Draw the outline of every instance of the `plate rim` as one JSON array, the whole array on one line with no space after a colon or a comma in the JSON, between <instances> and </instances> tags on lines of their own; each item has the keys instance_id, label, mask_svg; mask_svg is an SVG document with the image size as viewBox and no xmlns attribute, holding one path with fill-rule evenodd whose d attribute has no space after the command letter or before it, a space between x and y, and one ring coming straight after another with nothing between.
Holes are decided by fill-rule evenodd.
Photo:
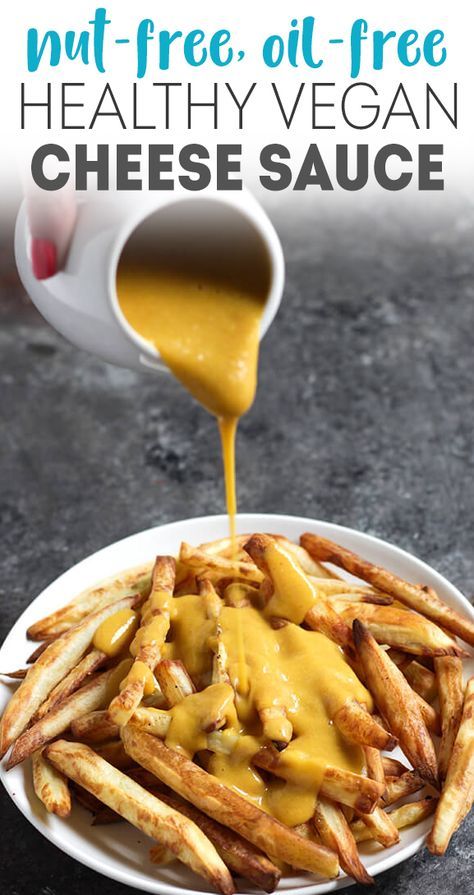
<instances>
[{"instance_id":1,"label":"plate rim","mask_svg":"<svg viewBox=\"0 0 474 895\"><path fill-rule=\"evenodd\" d=\"M0 764L0 779L7 793L25 818L39 833L68 856L98 873L126 885L152 893L162 893L166 895L202 895L211 890L185 887L156 878L139 879L133 870L124 868L106 856L99 859L92 853L85 853L74 842L65 844L52 828L48 826L43 816L20 802L7 781L8 777L4 764ZM261 529L262 523L301 525L302 531L305 525L324 530L348 535L352 538L384 548L399 559L406 558L429 572L454 598L463 608L468 616L474 620L474 608L463 593L451 582L424 560L388 540L341 524L303 516L273 513L244 513L237 516L237 527L258 530L251 521ZM26 634L24 619L36 603L46 598L48 591L61 585L65 579L72 577L93 559L100 561L101 556L113 548L129 545L155 533L159 534L164 528L171 537L174 529L178 531L187 525L213 525L222 526L223 532L227 532L228 518L224 513L187 518L164 523L141 530L102 547L86 556L60 574L29 602L7 634L0 648L0 663L4 653L20 631ZM402 850L386 856L382 853L370 872L374 877L403 862L418 852L425 843L427 820L418 826L425 827L414 840L403 845ZM331 881L326 880L275 890L290 895L317 895L354 885L355 881L345 875ZM104 578L126 569L126 565L115 572L109 572ZM259 891L246 885L245 891L254 892Z\"/></svg>"}]
</instances>

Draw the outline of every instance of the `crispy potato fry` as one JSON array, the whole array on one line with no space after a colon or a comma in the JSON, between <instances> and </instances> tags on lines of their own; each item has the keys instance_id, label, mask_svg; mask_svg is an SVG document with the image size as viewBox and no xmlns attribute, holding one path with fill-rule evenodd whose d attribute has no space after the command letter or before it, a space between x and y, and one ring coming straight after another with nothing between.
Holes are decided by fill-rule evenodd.
<instances>
[{"instance_id":1,"label":"crispy potato fry","mask_svg":"<svg viewBox=\"0 0 474 895\"><path fill-rule=\"evenodd\" d=\"M42 654L49 645L61 635L55 635L48 638L41 642L29 656L27 659L27 664L34 664L37 660Z\"/></svg>"},{"instance_id":2,"label":"crispy potato fry","mask_svg":"<svg viewBox=\"0 0 474 895\"><path fill-rule=\"evenodd\" d=\"M130 723L121 730L125 748L132 757L180 795L211 816L218 822L227 826L265 852L275 855L295 867L308 870L332 878L338 875L338 857L329 850L312 842L308 842L243 798L179 753L170 750L159 740L139 730Z\"/></svg>"},{"instance_id":3,"label":"crispy potato fry","mask_svg":"<svg viewBox=\"0 0 474 895\"><path fill-rule=\"evenodd\" d=\"M427 844L429 851L436 856L444 854L453 835L466 815L471 809L474 799L474 676L467 683L461 720L451 755L445 782L437 807L432 829L428 837Z\"/></svg>"},{"instance_id":4,"label":"crispy potato fry","mask_svg":"<svg viewBox=\"0 0 474 895\"><path fill-rule=\"evenodd\" d=\"M440 780L444 781L447 774L450 759L462 716L464 695L462 661L455 657L444 657L435 660L435 672L438 684L441 725L441 740L438 755L438 760Z\"/></svg>"},{"instance_id":5,"label":"crispy potato fry","mask_svg":"<svg viewBox=\"0 0 474 895\"><path fill-rule=\"evenodd\" d=\"M88 616L79 624L52 642L37 660L22 683L9 702L0 722L0 757L4 756L10 746L26 727L32 717L53 689L81 659L91 643L96 629L105 619L119 610L136 606L143 598L139 595L133 595L109 605Z\"/></svg>"},{"instance_id":6,"label":"crispy potato fry","mask_svg":"<svg viewBox=\"0 0 474 895\"><path fill-rule=\"evenodd\" d=\"M34 791L39 799L44 805L48 812L53 813L61 817L67 817L71 811L71 797L68 783L66 778L47 761L43 758L42 750L39 750L32 755L32 770Z\"/></svg>"},{"instance_id":7,"label":"crispy potato fry","mask_svg":"<svg viewBox=\"0 0 474 895\"><path fill-rule=\"evenodd\" d=\"M309 579L314 586L328 598L348 600L353 599L357 602L363 602L366 596L368 602L380 602L381 605L391 605L394 601L392 596L383 593L366 584L355 583L338 577L334 578L331 577L321 578L307 573Z\"/></svg>"},{"instance_id":8,"label":"crispy potato fry","mask_svg":"<svg viewBox=\"0 0 474 895\"><path fill-rule=\"evenodd\" d=\"M162 738L166 737L169 727L171 718L168 712L158 709L153 708L139 707L132 716L134 724L141 729L152 735Z\"/></svg>"},{"instance_id":9,"label":"crispy potato fry","mask_svg":"<svg viewBox=\"0 0 474 895\"><path fill-rule=\"evenodd\" d=\"M421 613L471 645L474 645L474 622L465 618L442 601L432 589L427 589L407 582L390 572L363 559L352 552L329 540L313 534L302 534L300 542L317 561L331 562L382 591L390 594L412 609Z\"/></svg>"},{"instance_id":10,"label":"crispy potato fry","mask_svg":"<svg viewBox=\"0 0 474 895\"><path fill-rule=\"evenodd\" d=\"M234 888L229 872L210 841L194 823L152 795L135 782L102 759L87 746L59 740L45 749L46 758L60 771L86 789L144 833L167 847L184 863L226 895L232 895Z\"/></svg>"},{"instance_id":11,"label":"crispy potato fry","mask_svg":"<svg viewBox=\"0 0 474 895\"><path fill-rule=\"evenodd\" d=\"M161 844L157 843L150 849L149 856L152 863L158 866L163 866L168 864L175 860L175 857L171 851Z\"/></svg>"},{"instance_id":12,"label":"crispy potato fry","mask_svg":"<svg viewBox=\"0 0 474 895\"><path fill-rule=\"evenodd\" d=\"M380 750L369 746L364 746L364 752L366 765L367 775L370 779L374 780L381 784L385 789L385 776L382 756Z\"/></svg>"},{"instance_id":13,"label":"crispy potato fry","mask_svg":"<svg viewBox=\"0 0 474 895\"><path fill-rule=\"evenodd\" d=\"M321 797L317 801L313 821L314 825L322 843L337 853L341 867L346 873L360 883L365 884L373 884L373 879L363 865L359 856L354 838L348 823L340 807Z\"/></svg>"},{"instance_id":14,"label":"crispy potato fry","mask_svg":"<svg viewBox=\"0 0 474 895\"><path fill-rule=\"evenodd\" d=\"M85 714L105 706L111 694L118 686L128 664L126 659L121 665L110 670L93 677L88 683L61 702L39 721L24 732L15 742L7 766L7 770L12 768L53 738L67 730L73 721Z\"/></svg>"},{"instance_id":15,"label":"crispy potato fry","mask_svg":"<svg viewBox=\"0 0 474 895\"><path fill-rule=\"evenodd\" d=\"M340 582L339 578L322 565L313 559L306 549L285 537L281 535L270 535L270 537L277 541L293 558L302 569L306 575L311 576L324 581L330 585L334 583L336 586ZM249 539L250 535L246 538Z\"/></svg>"},{"instance_id":16,"label":"crispy potato fry","mask_svg":"<svg viewBox=\"0 0 474 895\"><path fill-rule=\"evenodd\" d=\"M440 716L436 709L424 700L414 689L412 692L415 699L418 704L421 714L428 731L437 735L441 735L441 721Z\"/></svg>"},{"instance_id":17,"label":"crispy potato fry","mask_svg":"<svg viewBox=\"0 0 474 895\"><path fill-rule=\"evenodd\" d=\"M408 803L393 810L387 816L398 830L415 825L431 815L436 809L437 799L431 797L427 797L422 800ZM351 830L357 843L368 841L374 838L373 833L360 819L351 824Z\"/></svg>"},{"instance_id":18,"label":"crispy potato fry","mask_svg":"<svg viewBox=\"0 0 474 895\"><path fill-rule=\"evenodd\" d=\"M350 627L338 615L327 600L321 598L305 613L304 622L311 629L322 633L342 647L352 649L352 637ZM266 556L266 551L272 544L272 539L268 536L255 533L246 545L246 549L264 577L260 590L263 600L268 604L273 596L274 588ZM285 547L279 544L282 555L285 556ZM290 556L289 558L293 564L294 568L299 569ZM299 575L304 577L304 573L300 568ZM305 575L305 580L309 582Z\"/></svg>"},{"instance_id":19,"label":"crispy potato fry","mask_svg":"<svg viewBox=\"0 0 474 895\"><path fill-rule=\"evenodd\" d=\"M399 833L397 828L390 817L380 806L376 806L374 810L371 814L363 814L360 818L371 833L371 838L380 843L383 847L388 848L398 843L400 839Z\"/></svg>"},{"instance_id":20,"label":"crispy potato fry","mask_svg":"<svg viewBox=\"0 0 474 895\"><path fill-rule=\"evenodd\" d=\"M249 842L227 828L218 823L191 804L173 795L161 795L162 800L176 810L193 820L208 837L230 870L267 892L273 892L281 877L281 872L269 859L269 858Z\"/></svg>"},{"instance_id":21,"label":"crispy potato fry","mask_svg":"<svg viewBox=\"0 0 474 895\"><path fill-rule=\"evenodd\" d=\"M333 608L330 602L325 600L319 600L307 613L304 619L304 623L310 628L323 634L346 650L352 651L352 637L350 627L341 619Z\"/></svg>"},{"instance_id":22,"label":"crispy potato fry","mask_svg":"<svg viewBox=\"0 0 474 895\"><path fill-rule=\"evenodd\" d=\"M83 658L55 688L54 687L49 696L42 704L32 718L31 723L35 723L43 717L57 705L78 689L87 677L104 665L107 661L107 656L99 650L94 649L87 653Z\"/></svg>"},{"instance_id":23,"label":"crispy potato fry","mask_svg":"<svg viewBox=\"0 0 474 895\"><path fill-rule=\"evenodd\" d=\"M50 615L33 624L27 631L29 639L36 640L42 640L53 639L81 621L87 616L113 603L118 603L124 598L134 594L146 595L150 587L151 575L151 566L147 565L128 570L118 577L114 576L106 579L99 584L85 590L70 602Z\"/></svg>"},{"instance_id":24,"label":"crispy potato fry","mask_svg":"<svg viewBox=\"0 0 474 895\"><path fill-rule=\"evenodd\" d=\"M465 651L461 648L437 626L421 615L410 610L402 609L397 606L382 606L368 603L358 604L350 602L344 603L339 602L335 607L349 625L357 618L365 624L378 643L396 647L408 653L419 655L439 656L444 655L466 655Z\"/></svg>"},{"instance_id":25,"label":"crispy potato fry","mask_svg":"<svg viewBox=\"0 0 474 895\"><path fill-rule=\"evenodd\" d=\"M368 778L349 771L328 766L325 771L320 787L320 795L353 808L362 813L370 813L374 808L384 789L384 785ZM253 765L297 784L302 782L298 771L285 764L284 753L279 753L272 745L266 744L253 756ZM308 756L305 763L306 768L310 767L311 761ZM315 778L319 777L319 769L315 769Z\"/></svg>"},{"instance_id":26,"label":"crispy potato fry","mask_svg":"<svg viewBox=\"0 0 474 895\"><path fill-rule=\"evenodd\" d=\"M183 663L179 660L162 660L157 666L155 670L155 674L161 689L170 708L175 705L187 696L195 692L195 687Z\"/></svg>"},{"instance_id":27,"label":"crispy potato fry","mask_svg":"<svg viewBox=\"0 0 474 895\"><path fill-rule=\"evenodd\" d=\"M227 669L228 661L227 653L225 645L223 641L222 630L219 620L221 613L223 603L212 583L209 579L201 578L197 580L198 588L198 592L203 598L206 608L206 614L208 618L215 621L215 631L212 640L213 661L212 668L211 683L230 683L230 677Z\"/></svg>"},{"instance_id":28,"label":"crispy potato fry","mask_svg":"<svg viewBox=\"0 0 474 895\"><path fill-rule=\"evenodd\" d=\"M386 789L382 796L382 801L385 806L389 806L406 797L423 789L425 785L424 781L417 772L409 770L399 776L392 777L387 775L385 779L386 785Z\"/></svg>"},{"instance_id":29,"label":"crispy potato fry","mask_svg":"<svg viewBox=\"0 0 474 895\"><path fill-rule=\"evenodd\" d=\"M291 722L287 719L287 711L285 707L280 705L271 705L273 706L261 707L257 710L262 726L264 736L275 744L278 748L282 748L288 744L292 738L293 730Z\"/></svg>"},{"instance_id":30,"label":"crispy potato fry","mask_svg":"<svg viewBox=\"0 0 474 895\"><path fill-rule=\"evenodd\" d=\"M385 778L392 777L400 776L409 770L403 763L389 756L381 755Z\"/></svg>"},{"instance_id":31,"label":"crispy potato fry","mask_svg":"<svg viewBox=\"0 0 474 895\"><path fill-rule=\"evenodd\" d=\"M376 591L371 591L356 593L347 593L342 591L334 595L329 594L324 597L330 602L332 606L339 614L343 614L344 610L349 608L351 604L359 605L367 603L372 605L385 606L392 606L394 601L393 598L387 595L378 595ZM316 579L310 579L316 585ZM324 595L325 591L324 586L321 590Z\"/></svg>"},{"instance_id":32,"label":"crispy potato fry","mask_svg":"<svg viewBox=\"0 0 474 895\"><path fill-rule=\"evenodd\" d=\"M29 669L18 669L11 672L0 672L0 676L8 678L12 680L23 680L27 674Z\"/></svg>"},{"instance_id":33,"label":"crispy potato fry","mask_svg":"<svg viewBox=\"0 0 474 895\"><path fill-rule=\"evenodd\" d=\"M108 710L95 710L74 719L71 723L71 731L75 740L91 743L105 742L109 740L116 739L119 735L119 728L111 720L109 716Z\"/></svg>"},{"instance_id":34,"label":"crispy potato fry","mask_svg":"<svg viewBox=\"0 0 474 895\"><path fill-rule=\"evenodd\" d=\"M180 561L184 563L190 568L200 571L205 568L207 577L212 578L212 580L228 577L246 580L257 583L260 583L263 579L262 573L252 562L248 561L233 560L222 556L209 554L198 548L194 548L190 545L183 542L180 551Z\"/></svg>"},{"instance_id":35,"label":"crispy potato fry","mask_svg":"<svg viewBox=\"0 0 474 895\"><path fill-rule=\"evenodd\" d=\"M390 657L400 669L410 684L413 690L430 704L436 698L438 691L436 677L435 673L415 659L408 655L398 650L390 649L388 653Z\"/></svg>"},{"instance_id":36,"label":"crispy potato fry","mask_svg":"<svg viewBox=\"0 0 474 895\"><path fill-rule=\"evenodd\" d=\"M377 749L393 750L397 744L397 740L369 714L364 706L352 699L346 701L333 717L332 721L339 729L345 738L351 742L366 746L371 746Z\"/></svg>"},{"instance_id":37,"label":"crispy potato fry","mask_svg":"<svg viewBox=\"0 0 474 895\"><path fill-rule=\"evenodd\" d=\"M379 711L393 733L399 740L401 747L415 768L428 783L437 786L437 765L434 747L421 713L418 701L405 678L364 625L356 619L353 624L354 640L359 658L362 664L367 684L374 698Z\"/></svg>"},{"instance_id":38,"label":"crispy potato fry","mask_svg":"<svg viewBox=\"0 0 474 895\"><path fill-rule=\"evenodd\" d=\"M170 626L170 612L167 603L172 598L176 576L176 560L171 556L158 556L155 561L152 574L151 591L142 609L142 621L131 647L132 655L136 656L134 664L120 691L109 706L110 717L118 726L127 723L144 696L145 686L145 679L139 676L133 678L133 672L140 667L138 662L153 672L161 657L163 646Z\"/></svg>"}]
</instances>

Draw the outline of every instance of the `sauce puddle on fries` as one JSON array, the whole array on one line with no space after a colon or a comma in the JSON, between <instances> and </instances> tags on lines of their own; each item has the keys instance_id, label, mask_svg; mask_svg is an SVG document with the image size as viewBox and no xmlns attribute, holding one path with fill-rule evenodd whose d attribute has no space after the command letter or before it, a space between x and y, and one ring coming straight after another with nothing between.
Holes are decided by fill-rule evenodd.
<instances>
[{"instance_id":1,"label":"sauce puddle on fries","mask_svg":"<svg viewBox=\"0 0 474 895\"><path fill-rule=\"evenodd\" d=\"M260 323L269 287L269 261L261 248L255 247L255 257L250 264L239 265L239 258L218 252L210 258L208 249L200 253L185 245L179 255L162 234L157 233L155 241L151 241L150 232L139 228L126 245L120 260L117 273L117 296L122 313L133 329L156 347L162 359L176 377L201 405L217 418L219 426L225 479L226 500L231 533L235 533L236 496L235 475L235 438L239 419L252 405L256 390Z\"/></svg>"}]
</instances>

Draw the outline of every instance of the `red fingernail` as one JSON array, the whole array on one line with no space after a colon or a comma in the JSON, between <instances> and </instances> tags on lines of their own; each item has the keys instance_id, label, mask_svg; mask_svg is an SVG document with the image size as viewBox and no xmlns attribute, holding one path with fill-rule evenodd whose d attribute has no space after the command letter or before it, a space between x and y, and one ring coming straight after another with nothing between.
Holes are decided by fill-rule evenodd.
<instances>
[{"instance_id":1,"label":"red fingernail","mask_svg":"<svg viewBox=\"0 0 474 895\"><path fill-rule=\"evenodd\" d=\"M41 280L46 279L54 275L57 271L57 253L55 244L49 240L35 238L32 240L31 251L33 273L36 279Z\"/></svg>"}]
</instances>

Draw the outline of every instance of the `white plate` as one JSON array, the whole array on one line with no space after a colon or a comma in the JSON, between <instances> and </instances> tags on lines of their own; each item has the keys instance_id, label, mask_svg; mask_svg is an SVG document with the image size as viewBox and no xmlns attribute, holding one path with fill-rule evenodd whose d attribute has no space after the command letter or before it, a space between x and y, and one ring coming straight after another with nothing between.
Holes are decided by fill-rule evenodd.
<instances>
[{"instance_id":1,"label":"white plate","mask_svg":"<svg viewBox=\"0 0 474 895\"><path fill-rule=\"evenodd\" d=\"M148 848L152 841L126 823L92 828L89 813L76 805L69 819L63 820L47 814L33 794L29 768L20 766L7 773L1 767L0 776L10 796L27 819L48 839L69 855L102 874L143 891L168 895L191 895L209 891L206 884L180 864L155 868L148 860ZM82 561L62 575L34 600L13 627L0 652L0 669L8 670L22 666L32 646L26 639L25 631L31 623L62 605L83 589L106 577L129 567L151 560L158 553L176 553L182 540L196 544L227 535L227 516L214 516L176 522L136 534L103 549ZM344 527L297 517L255 514L238 516L238 533L262 531L281 533L297 541L302 531L311 531L329 537L411 581L432 586L449 605L474 619L474 610L457 589L427 565L398 548L380 540ZM405 860L421 848L430 823L430 819L402 832L400 843L386 850L367 845L363 860L370 873L375 875ZM335 881L318 883L309 875L285 877L278 888L294 895L313 895L346 887L351 881L344 876ZM12 689L6 684L1 686L0 705L2 711ZM255 892L242 881L239 892ZM470 673L474 673L474 660L465 664Z\"/></svg>"}]
</instances>

